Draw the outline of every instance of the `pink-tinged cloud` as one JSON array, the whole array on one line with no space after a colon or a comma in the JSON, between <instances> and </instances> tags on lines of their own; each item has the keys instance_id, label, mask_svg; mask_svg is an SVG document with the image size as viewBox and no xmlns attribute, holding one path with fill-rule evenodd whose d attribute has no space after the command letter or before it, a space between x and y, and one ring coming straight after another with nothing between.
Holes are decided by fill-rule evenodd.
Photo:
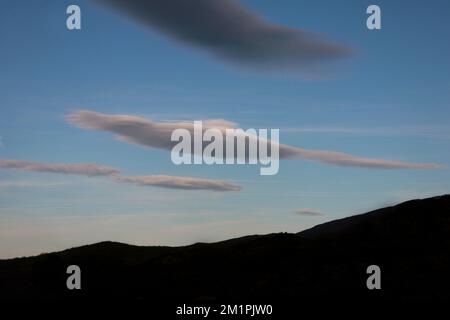
<instances>
[{"instance_id":1,"label":"pink-tinged cloud","mask_svg":"<svg viewBox=\"0 0 450 320\"><path fill-rule=\"evenodd\" d=\"M29 171L54 173L71 174L87 176L107 176L119 173L119 170L106 166L95 164L88 163L76 164L45 163L41 163L37 162L20 160L10 160L0 159L0 168L7 169L13 169Z\"/></svg>"},{"instance_id":2,"label":"pink-tinged cloud","mask_svg":"<svg viewBox=\"0 0 450 320\"><path fill-rule=\"evenodd\" d=\"M376 168L381 169L439 169L444 167L444 165L432 163L412 163L400 161L361 157L355 156L349 154L332 151L318 150L311 150L294 147L286 145L280 145L280 157L286 159L309 160L337 166L354 167Z\"/></svg>"},{"instance_id":3,"label":"pink-tinged cloud","mask_svg":"<svg viewBox=\"0 0 450 320\"><path fill-rule=\"evenodd\" d=\"M73 125L84 129L109 132L115 135L119 140L148 147L170 150L178 142L172 142L171 137L172 131L181 128L186 129L193 133L193 122L157 122L143 117L126 115L111 115L85 110L79 110L72 113L66 117L67 121ZM380 169L436 169L443 168L443 165L432 163L412 163L401 161L361 157L339 152L323 150L310 150L283 144L279 144L280 159L293 160L307 160L336 166L357 167ZM216 120L209 120L203 121L203 129L216 128L223 131L228 128L237 128L237 124L221 119Z\"/></svg>"},{"instance_id":4,"label":"pink-tinged cloud","mask_svg":"<svg viewBox=\"0 0 450 320\"><path fill-rule=\"evenodd\" d=\"M191 177L170 176L164 175L156 175L152 176L113 176L114 181L130 183L142 186L154 186L168 188L179 189L198 190L205 189L215 191L240 191L242 187L222 180L203 179Z\"/></svg>"},{"instance_id":5,"label":"pink-tinged cloud","mask_svg":"<svg viewBox=\"0 0 450 320\"><path fill-rule=\"evenodd\" d=\"M207 179L201 178L177 176L160 175L146 176L126 176L120 175L120 170L102 165L94 164L53 164L19 160L10 160L0 159L0 169L12 169L39 172L43 172L78 175L91 177L100 176L106 176L117 182L132 183L138 185L160 187L174 189L197 190L226 191L240 191L241 187L235 184L222 180Z\"/></svg>"}]
</instances>

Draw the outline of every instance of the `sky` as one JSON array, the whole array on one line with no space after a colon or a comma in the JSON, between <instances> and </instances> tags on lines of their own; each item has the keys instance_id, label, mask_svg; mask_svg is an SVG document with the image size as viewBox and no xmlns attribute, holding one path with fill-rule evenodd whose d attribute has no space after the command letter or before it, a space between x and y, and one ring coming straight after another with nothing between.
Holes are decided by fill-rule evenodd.
<instances>
[{"instance_id":1,"label":"sky","mask_svg":"<svg viewBox=\"0 0 450 320\"><path fill-rule=\"evenodd\" d=\"M121 6L118 0L36 1L0 1L0 258L33 255L106 240L142 245L181 245L222 240L243 235L276 232L297 232L323 222L364 212L403 201L448 193L450 189L450 42L450 30L446 15L450 10L449 1L353 1L276 1L244 0L232 3L228 0L212 5L206 0L192 1L192 7L176 10L181 1L146 1L148 7ZM158 133L149 129L154 124L164 125L211 119L236 123L243 128L280 128L280 143L305 150L325 150L351 155L350 163L340 164L315 156L308 159L281 160L278 175L261 176L257 165L174 165L167 149L151 147ZM365 9L371 4L380 5L382 17L382 30L367 30ZM81 9L82 29L69 31L66 27L66 7L76 3ZM361 159L378 159L374 166L361 165ZM433 164L413 169L409 164ZM147 129L135 131L137 123ZM392 160L402 164L392 168Z\"/></svg>"}]
</instances>

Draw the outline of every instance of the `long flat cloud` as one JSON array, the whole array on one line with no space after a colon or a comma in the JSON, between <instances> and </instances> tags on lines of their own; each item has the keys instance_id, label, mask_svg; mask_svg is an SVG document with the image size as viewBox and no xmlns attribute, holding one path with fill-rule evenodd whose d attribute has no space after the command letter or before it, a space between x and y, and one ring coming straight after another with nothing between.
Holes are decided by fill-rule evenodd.
<instances>
[{"instance_id":1,"label":"long flat cloud","mask_svg":"<svg viewBox=\"0 0 450 320\"><path fill-rule=\"evenodd\" d=\"M106 176L115 174L119 174L119 170L110 167L94 164L51 164L20 160L10 160L0 159L0 168L9 169L16 169L29 171L71 174L87 176Z\"/></svg>"},{"instance_id":2,"label":"long flat cloud","mask_svg":"<svg viewBox=\"0 0 450 320\"><path fill-rule=\"evenodd\" d=\"M352 51L345 46L328 41L321 35L309 31L291 28L269 22L254 12L233 0L94 0L113 8L122 13L176 40L204 50L215 56L235 63L261 67L298 66L302 67L321 62L346 56Z\"/></svg>"},{"instance_id":3,"label":"long flat cloud","mask_svg":"<svg viewBox=\"0 0 450 320\"><path fill-rule=\"evenodd\" d=\"M171 141L171 134L174 129L183 128L193 132L193 122L158 122L142 117L126 115L111 115L85 110L79 110L67 115L66 120L70 123L84 129L109 132L113 134L120 140L148 147L170 150L177 143ZM360 157L340 152L321 150L310 150L283 144L279 144L280 159L308 160L336 166L361 167L369 168L390 169L435 169L442 168L442 165L431 163L412 163L400 161ZM222 131L228 128L236 128L238 124L220 119L203 121L203 128L217 128Z\"/></svg>"},{"instance_id":4,"label":"long flat cloud","mask_svg":"<svg viewBox=\"0 0 450 320\"><path fill-rule=\"evenodd\" d=\"M219 191L240 191L241 187L231 183L225 181L217 180L204 179L189 177L178 177L162 175L157 175L153 176L117 176L113 177L116 181L123 182L132 183L137 185L148 186L157 186L166 188L185 189L192 190L201 189L205 189Z\"/></svg>"},{"instance_id":5,"label":"long flat cloud","mask_svg":"<svg viewBox=\"0 0 450 320\"><path fill-rule=\"evenodd\" d=\"M175 189L196 190L227 191L240 191L241 187L235 184L222 180L207 179L190 177L159 175L147 176L126 176L120 175L120 170L102 165L94 164L68 164L46 163L18 160L0 159L0 169L12 169L39 172L43 172L78 175L91 177L98 176L106 176L117 182L131 183L143 186L151 186Z\"/></svg>"}]
</instances>

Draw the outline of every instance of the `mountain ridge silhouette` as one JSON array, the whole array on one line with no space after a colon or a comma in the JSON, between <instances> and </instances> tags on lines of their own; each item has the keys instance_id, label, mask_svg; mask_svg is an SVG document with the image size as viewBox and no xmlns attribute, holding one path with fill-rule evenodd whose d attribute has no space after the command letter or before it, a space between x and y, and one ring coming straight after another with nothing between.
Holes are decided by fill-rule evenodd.
<instances>
[{"instance_id":1,"label":"mountain ridge silhouette","mask_svg":"<svg viewBox=\"0 0 450 320\"><path fill-rule=\"evenodd\" d=\"M412 300L449 299L450 274L450 194L431 198L407 201L397 205L325 223L298 233L275 233L264 235L252 235L211 243L200 243L179 247L155 246L136 246L110 241L106 241L38 256L0 260L0 300L36 299L40 300L103 299L145 300L152 301L243 301L339 299L380 300ZM66 267L73 264L79 265L82 271L82 290L68 290L66 286ZM366 283L368 265L377 265L381 268L382 290L368 290Z\"/></svg>"}]
</instances>

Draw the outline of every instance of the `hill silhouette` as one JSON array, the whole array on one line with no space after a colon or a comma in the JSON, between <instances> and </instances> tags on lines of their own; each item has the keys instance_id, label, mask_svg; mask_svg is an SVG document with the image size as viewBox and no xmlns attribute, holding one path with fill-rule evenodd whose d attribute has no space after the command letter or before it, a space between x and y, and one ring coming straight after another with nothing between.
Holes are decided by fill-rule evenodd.
<instances>
[{"instance_id":1,"label":"hill silhouette","mask_svg":"<svg viewBox=\"0 0 450 320\"><path fill-rule=\"evenodd\" d=\"M247 303L277 300L300 301L321 299L396 300L450 299L450 195L420 200L414 200L367 213L329 222L296 234L283 233L263 235L254 235L210 244L200 243L182 247L151 247L135 246L112 242L104 242L32 257L0 260L0 300L36 299L41 300L100 299L141 299L155 301L211 302L240 301ZM80 266L82 273L82 290L68 290L66 286L66 267L73 264ZM381 268L381 290L368 290L366 286L366 268L374 264Z\"/></svg>"}]
</instances>

